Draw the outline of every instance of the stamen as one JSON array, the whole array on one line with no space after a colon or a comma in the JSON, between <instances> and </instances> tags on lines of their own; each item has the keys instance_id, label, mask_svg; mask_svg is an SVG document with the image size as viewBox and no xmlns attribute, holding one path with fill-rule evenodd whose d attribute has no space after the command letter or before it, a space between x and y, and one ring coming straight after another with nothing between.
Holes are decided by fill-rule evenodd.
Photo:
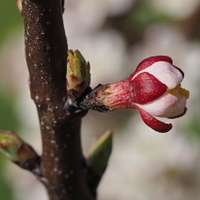
<instances>
[{"instance_id":1,"label":"stamen","mask_svg":"<svg viewBox=\"0 0 200 200\"><path fill-rule=\"evenodd\" d=\"M186 98L187 100L189 97L189 91L183 88L181 88L181 84L178 85L173 89L166 91L169 93L175 96L182 96Z\"/></svg>"},{"instance_id":2,"label":"stamen","mask_svg":"<svg viewBox=\"0 0 200 200\"><path fill-rule=\"evenodd\" d=\"M180 88L179 93L180 95L186 97L184 98L188 99L190 94L189 91L183 88Z\"/></svg>"}]
</instances>

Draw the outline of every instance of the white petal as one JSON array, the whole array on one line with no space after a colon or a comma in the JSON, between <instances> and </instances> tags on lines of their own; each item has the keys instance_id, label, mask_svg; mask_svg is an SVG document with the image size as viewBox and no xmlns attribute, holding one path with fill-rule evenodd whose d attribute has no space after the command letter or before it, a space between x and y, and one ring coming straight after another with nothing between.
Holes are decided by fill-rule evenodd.
<instances>
[{"instance_id":1,"label":"white petal","mask_svg":"<svg viewBox=\"0 0 200 200\"><path fill-rule=\"evenodd\" d=\"M143 72L147 72L153 75L160 81L166 85L167 85L168 89L172 89L174 88L182 81L183 77L180 71L172 65L169 63L165 61L158 61L160 62L156 62L143 70L142 70L133 77L133 78L137 76L139 74Z\"/></svg>"},{"instance_id":2,"label":"white petal","mask_svg":"<svg viewBox=\"0 0 200 200\"><path fill-rule=\"evenodd\" d=\"M154 116L160 117L164 117L169 118L177 116L183 114L186 104L186 98L184 97L177 97L169 93L166 93L159 98L147 104L141 105L142 104L138 105L143 109L149 113Z\"/></svg>"}]
</instances>

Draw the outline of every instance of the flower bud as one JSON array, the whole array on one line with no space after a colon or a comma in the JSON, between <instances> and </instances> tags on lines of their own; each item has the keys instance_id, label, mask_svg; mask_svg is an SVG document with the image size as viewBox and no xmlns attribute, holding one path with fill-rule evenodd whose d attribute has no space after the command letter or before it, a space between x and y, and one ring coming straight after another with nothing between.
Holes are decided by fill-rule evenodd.
<instances>
[{"instance_id":1,"label":"flower bud","mask_svg":"<svg viewBox=\"0 0 200 200\"><path fill-rule=\"evenodd\" d=\"M17 5L20 12L21 14L22 10L22 0L16 0Z\"/></svg>"},{"instance_id":2,"label":"flower bud","mask_svg":"<svg viewBox=\"0 0 200 200\"><path fill-rule=\"evenodd\" d=\"M1 129L0 134L0 152L1 152L13 162L20 166L21 167L29 170L33 170L35 166L36 168L35 162L38 161L39 157L32 147L26 143L13 132L11 131L2 131Z\"/></svg>"},{"instance_id":3,"label":"flower bud","mask_svg":"<svg viewBox=\"0 0 200 200\"><path fill-rule=\"evenodd\" d=\"M159 132L167 132L172 128L172 124L167 124L158 120L154 117L175 118L179 117L185 114L186 110L186 102L189 96L189 92L181 87L181 83L184 77L184 73L180 69L176 67L172 64L172 58L165 56L153 56L155 57L150 57L144 60L139 64L134 73L127 78L123 80L113 83L107 84L103 86L98 90L96 90L95 96L95 100L100 104L102 104L108 108L108 110L127 109L136 108L139 112L144 122L153 129Z\"/></svg>"},{"instance_id":4,"label":"flower bud","mask_svg":"<svg viewBox=\"0 0 200 200\"><path fill-rule=\"evenodd\" d=\"M75 99L81 97L81 96L86 90L89 87L90 83L90 65L88 61L87 63L81 53L77 50L73 51L74 50L70 50L68 51L67 66L67 90L70 98Z\"/></svg>"}]
</instances>

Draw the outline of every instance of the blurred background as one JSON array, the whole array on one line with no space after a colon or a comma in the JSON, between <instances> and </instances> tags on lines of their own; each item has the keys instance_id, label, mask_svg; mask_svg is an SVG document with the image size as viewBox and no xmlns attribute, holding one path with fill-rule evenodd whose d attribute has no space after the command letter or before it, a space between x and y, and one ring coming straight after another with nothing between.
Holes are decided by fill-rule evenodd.
<instances>
[{"instance_id":1,"label":"blurred background","mask_svg":"<svg viewBox=\"0 0 200 200\"><path fill-rule=\"evenodd\" d=\"M200 95L200 22L200 0L170 0L166 1L158 0L103 0L99 1L87 0L66 0L65 4L64 23L70 49L79 49L86 59L90 61L92 77L92 88L101 83L106 83L123 79L133 72L139 62L146 57L156 55L167 55L172 57L175 65L179 67L186 73L182 86L190 90L190 98L187 105L188 111L186 115L178 119L172 120L174 127L169 133L161 134L153 131L142 122L138 113L134 110L113 112L104 114L92 111L83 119L82 136L82 142L85 156L87 156L89 148L94 138L99 136L108 129L112 129L114 133L114 145L107 170L98 188L98 200L193 200L200 199L200 105L199 101ZM18 133L41 154L41 144L36 109L30 97L28 85L28 76L25 59L22 20L14 1L0 1L0 125L0 129L7 130L12 130ZM41 184L30 174L11 163L0 154L0 200L36 200L47 200L46 192Z\"/></svg>"}]
</instances>

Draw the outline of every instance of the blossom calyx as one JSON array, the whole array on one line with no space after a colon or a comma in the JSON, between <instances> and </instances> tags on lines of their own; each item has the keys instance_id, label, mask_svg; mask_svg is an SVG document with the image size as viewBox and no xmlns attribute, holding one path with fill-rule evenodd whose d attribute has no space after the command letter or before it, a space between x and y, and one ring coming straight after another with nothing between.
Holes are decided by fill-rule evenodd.
<instances>
[{"instance_id":1,"label":"blossom calyx","mask_svg":"<svg viewBox=\"0 0 200 200\"><path fill-rule=\"evenodd\" d=\"M95 100L100 104L102 104L111 110L122 109L127 109L136 108L139 112L144 122L153 129L159 132L167 132L172 128L172 124L168 124L158 120L156 117L172 118L176 118L184 115L187 109L186 104L187 99L189 96L189 92L181 87L181 83L184 77L184 73L178 68L174 66L171 58L167 56L155 56L147 58L140 62L136 69L134 73L127 78L117 82L108 84L105 85L98 90L95 95Z\"/></svg>"}]
</instances>

